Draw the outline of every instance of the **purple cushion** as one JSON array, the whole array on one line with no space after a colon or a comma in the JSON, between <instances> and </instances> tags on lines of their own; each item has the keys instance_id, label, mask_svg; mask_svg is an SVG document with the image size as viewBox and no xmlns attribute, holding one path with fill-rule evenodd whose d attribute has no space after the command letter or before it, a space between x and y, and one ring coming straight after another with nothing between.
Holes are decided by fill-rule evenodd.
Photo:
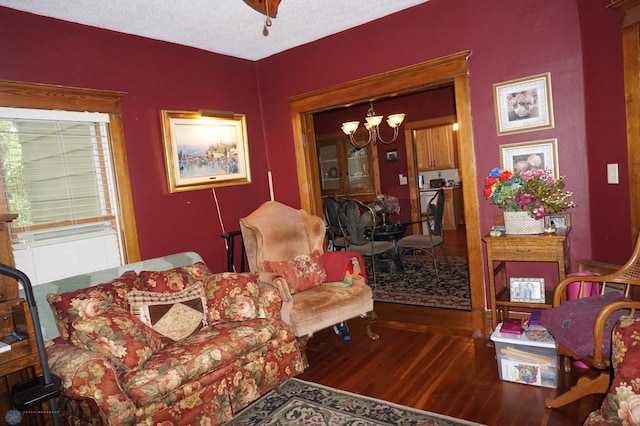
<instances>
[{"instance_id":1,"label":"purple cushion","mask_svg":"<svg viewBox=\"0 0 640 426\"><path fill-rule=\"evenodd\" d=\"M551 309L543 310L540 321L543 326L550 332L557 341L578 356L585 356L593 354L594 348L593 328L596 317L603 307L617 301L630 300L617 292L610 292L605 295L583 298L564 302L559 306ZM603 357L609 357L611 350L611 333L614 325L625 312L618 311L611 314L605 323L605 328L603 336Z\"/></svg>"}]
</instances>

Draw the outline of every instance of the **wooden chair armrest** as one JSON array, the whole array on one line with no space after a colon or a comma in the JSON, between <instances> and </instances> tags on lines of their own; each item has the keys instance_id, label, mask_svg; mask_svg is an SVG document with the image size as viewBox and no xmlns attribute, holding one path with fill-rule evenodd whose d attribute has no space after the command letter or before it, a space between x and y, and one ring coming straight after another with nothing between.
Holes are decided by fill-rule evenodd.
<instances>
[{"instance_id":1,"label":"wooden chair armrest","mask_svg":"<svg viewBox=\"0 0 640 426\"><path fill-rule=\"evenodd\" d=\"M610 315L616 311L626 309L630 310L630 315L633 316L637 310L640 310L640 302L630 301L621 301L612 303L603 308L597 316L594 325L593 332L595 347L593 358L595 363L605 363L606 361L602 359L603 345L605 323Z\"/></svg>"}]
</instances>

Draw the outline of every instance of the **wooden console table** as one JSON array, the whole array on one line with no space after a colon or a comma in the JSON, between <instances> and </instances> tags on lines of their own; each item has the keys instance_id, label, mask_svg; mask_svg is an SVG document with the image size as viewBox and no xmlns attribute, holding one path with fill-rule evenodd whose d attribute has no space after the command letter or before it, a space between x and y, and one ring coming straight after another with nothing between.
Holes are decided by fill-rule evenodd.
<instances>
[{"instance_id":1,"label":"wooden console table","mask_svg":"<svg viewBox=\"0 0 640 426\"><path fill-rule=\"evenodd\" d=\"M509 284L507 280L506 262L550 262L557 263L559 280L563 280L570 269L570 257L568 236L570 227L564 233L533 235L505 235L494 237L488 235L483 238L487 248L487 260L489 275L492 326L494 330L499 321L498 316L498 310L500 309L500 320L505 319L509 307L518 307L534 309L552 308L553 291L545 291L545 303L511 302ZM504 286L496 295L495 276L502 271Z\"/></svg>"}]
</instances>

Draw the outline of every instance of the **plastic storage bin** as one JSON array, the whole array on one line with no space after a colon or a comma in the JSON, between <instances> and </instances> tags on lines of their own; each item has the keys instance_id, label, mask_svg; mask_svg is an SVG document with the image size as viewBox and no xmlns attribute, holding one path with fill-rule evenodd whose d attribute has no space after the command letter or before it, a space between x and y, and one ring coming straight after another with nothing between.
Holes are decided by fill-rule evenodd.
<instances>
[{"instance_id":1,"label":"plastic storage bin","mask_svg":"<svg viewBox=\"0 0 640 426\"><path fill-rule=\"evenodd\" d=\"M531 340L524 334L516 334L500 333L500 323L490 337L495 345L497 363L500 379L502 380L531 385L553 388L557 387L557 375L558 359L555 342L537 341Z\"/></svg>"}]
</instances>

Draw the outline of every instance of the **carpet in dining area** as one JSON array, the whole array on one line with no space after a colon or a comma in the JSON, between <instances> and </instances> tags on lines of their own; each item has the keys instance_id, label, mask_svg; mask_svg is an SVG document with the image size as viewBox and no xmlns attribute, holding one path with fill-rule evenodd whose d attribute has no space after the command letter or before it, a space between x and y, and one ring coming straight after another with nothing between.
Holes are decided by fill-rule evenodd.
<instances>
[{"instance_id":1,"label":"carpet in dining area","mask_svg":"<svg viewBox=\"0 0 640 426\"><path fill-rule=\"evenodd\" d=\"M480 425L468 421L412 408L356 394L293 378L267 393L242 411L225 425L232 426L257 426L298 424L303 425L357 426L364 425L379 426L401 425L449 426L470 425Z\"/></svg>"},{"instance_id":2,"label":"carpet in dining area","mask_svg":"<svg viewBox=\"0 0 640 426\"><path fill-rule=\"evenodd\" d=\"M404 271L377 272L377 284L373 291L374 301L460 310L471 310L470 289L468 267L467 257L455 257L449 256L449 269L442 257L437 258L439 275L436 275L433 261L429 258L422 258L415 260L412 255L403 256ZM373 279L369 273L370 284L373 288Z\"/></svg>"}]
</instances>

